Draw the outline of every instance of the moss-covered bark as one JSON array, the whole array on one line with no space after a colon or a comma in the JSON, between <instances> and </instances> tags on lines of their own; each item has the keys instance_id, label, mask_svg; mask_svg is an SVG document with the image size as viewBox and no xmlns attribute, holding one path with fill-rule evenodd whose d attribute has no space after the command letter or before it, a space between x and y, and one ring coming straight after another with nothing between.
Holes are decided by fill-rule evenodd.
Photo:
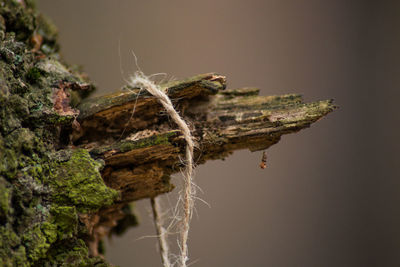
<instances>
[{"instance_id":1,"label":"moss-covered bark","mask_svg":"<svg viewBox=\"0 0 400 267\"><path fill-rule=\"evenodd\" d=\"M68 103L70 93L80 97L88 94L93 88L81 75L62 63L58 54L57 33L55 27L38 14L32 1L2 1L0 3L0 266L91 266L104 261L100 258L90 257L84 239L88 236L86 226L78 220L79 214L94 212L100 208L110 204L118 197L118 192L105 186L99 172L103 164L92 159L86 150L72 150L67 147L68 137L63 134L71 128L77 114Z\"/></svg>"},{"instance_id":2,"label":"moss-covered bark","mask_svg":"<svg viewBox=\"0 0 400 267\"><path fill-rule=\"evenodd\" d=\"M162 108L153 96L136 88L92 99L84 99L95 88L77 68L65 64L58 53L57 34L55 27L38 14L32 0L0 0L0 266L108 266L100 256L102 238L109 234L121 234L129 227L136 225L136 219L132 213L130 202L142 198L152 197L173 190L169 177L180 169L180 158L184 152L184 144L181 134L166 116L160 115ZM197 163L203 163L210 159L223 158L238 149L262 150L278 142L281 135L295 132L307 127L336 108L330 100L304 104L300 95L258 96L258 90L253 88L226 90L225 76L210 73L160 85L173 101L182 116L189 121L199 149L195 150ZM135 106L135 116L131 115Z\"/></svg>"}]
</instances>

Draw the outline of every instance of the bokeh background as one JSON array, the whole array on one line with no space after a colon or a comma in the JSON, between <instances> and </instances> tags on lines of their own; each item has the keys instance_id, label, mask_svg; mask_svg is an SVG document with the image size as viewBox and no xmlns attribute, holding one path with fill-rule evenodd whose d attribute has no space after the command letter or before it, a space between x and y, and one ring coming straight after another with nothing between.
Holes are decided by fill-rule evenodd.
<instances>
[{"instance_id":1,"label":"bokeh background","mask_svg":"<svg viewBox=\"0 0 400 267\"><path fill-rule=\"evenodd\" d=\"M268 150L268 168L262 171L258 166L261 156L261 152L238 151L226 160L209 162L197 168L196 180L205 193L199 196L209 203L211 208L197 201L197 216L193 219L190 235L190 258L194 266L361 266L400 266L400 211L399 132L400 124L398 107L400 74L400 1L302 0L271 0L259 1L211 0L193 1L71 0L67 1L39 0L39 9L51 18L59 29L63 55L68 62L82 65L98 87L97 95L112 92L123 86L126 76L136 70L131 51L136 52L141 69L148 74L164 72L177 79L201 73L216 71L227 76L229 88L248 86L260 87L263 95L293 93L302 93L307 101L333 98L340 108L308 129L297 134L284 136L280 142ZM156 238L139 238L155 234L149 211L149 200L137 202L141 223L120 238L114 238L106 243L107 259L120 266L160 266Z\"/></svg>"}]
</instances>

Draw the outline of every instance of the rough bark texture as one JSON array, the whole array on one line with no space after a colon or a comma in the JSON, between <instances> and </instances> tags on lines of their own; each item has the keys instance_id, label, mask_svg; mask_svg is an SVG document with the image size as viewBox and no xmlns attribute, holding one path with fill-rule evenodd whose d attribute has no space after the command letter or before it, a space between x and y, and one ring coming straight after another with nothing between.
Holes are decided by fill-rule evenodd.
<instances>
[{"instance_id":1,"label":"rough bark texture","mask_svg":"<svg viewBox=\"0 0 400 267\"><path fill-rule=\"evenodd\" d=\"M105 266L109 265L99 256L101 240L107 234L122 234L128 227L137 224L129 203L142 198L147 198L171 191L170 175L181 170L180 158L184 153L184 141L180 132L164 113L156 99L143 90L129 88L113 94L91 99L84 99L95 88L77 68L65 64L58 54L57 33L55 28L36 12L33 1L11 1L0 0L0 266ZM161 85L182 115L190 124L197 143L196 161L199 165L210 159L224 158L237 149L263 150L278 142L281 135L295 132L309 126L335 108L330 100L304 104L300 95L259 96L256 88L225 90L225 77L211 73Z\"/></svg>"}]
</instances>

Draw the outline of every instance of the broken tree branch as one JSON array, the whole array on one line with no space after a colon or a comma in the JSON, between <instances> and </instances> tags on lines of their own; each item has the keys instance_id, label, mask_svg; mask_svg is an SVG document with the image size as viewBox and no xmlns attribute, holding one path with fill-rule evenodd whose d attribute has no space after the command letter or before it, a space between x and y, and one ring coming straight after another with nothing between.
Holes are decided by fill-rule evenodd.
<instances>
[{"instance_id":1,"label":"broken tree branch","mask_svg":"<svg viewBox=\"0 0 400 267\"><path fill-rule=\"evenodd\" d=\"M95 224L94 229L100 228L104 230L104 224L117 225L115 214L127 203L144 198L153 198L157 195L171 191L174 187L170 182L170 175L180 171L183 166L180 159L184 154L184 143L182 135L163 112L162 108L153 96L132 87L130 90L87 100L79 105L80 115L78 119L81 125L80 131L73 134L76 145L89 150L92 158L104 160L103 179L108 186L120 192L121 196L115 205L99 211L98 215L102 218L101 223ZM300 95L292 94L277 96L258 96L259 90L255 88L225 90L227 80L221 75L210 73L161 85L185 119L191 124L192 133L197 143L195 157L197 164L202 164L211 159L223 159L237 149L263 150L278 142L283 134L294 133L309 126L336 108L330 100L304 103ZM125 132L127 136L120 136Z\"/></svg>"},{"instance_id":2,"label":"broken tree branch","mask_svg":"<svg viewBox=\"0 0 400 267\"><path fill-rule=\"evenodd\" d=\"M93 157L103 159L105 163L103 178L110 187L120 190L122 194L121 201L126 202L152 197L170 191L174 187L169 184L169 175L179 171L181 166L180 158L184 153L181 133L168 121L167 116L160 115L162 108L154 98L145 93L140 94L137 90L98 97L84 102L79 106L82 115L78 118L82 126L76 144L88 149ZM191 122L193 134L197 140L196 163L203 163L207 160L224 158L235 150L248 148L252 151L263 150L278 142L283 134L293 133L305 128L335 109L331 100L303 103L300 95L266 96L258 96L259 90L254 88L248 88L232 90L225 90L225 77L215 74L204 74L186 80L163 85L168 94L187 121ZM122 139L118 138L127 127L129 135ZM135 114L131 116L133 108L136 104Z\"/></svg>"}]
</instances>

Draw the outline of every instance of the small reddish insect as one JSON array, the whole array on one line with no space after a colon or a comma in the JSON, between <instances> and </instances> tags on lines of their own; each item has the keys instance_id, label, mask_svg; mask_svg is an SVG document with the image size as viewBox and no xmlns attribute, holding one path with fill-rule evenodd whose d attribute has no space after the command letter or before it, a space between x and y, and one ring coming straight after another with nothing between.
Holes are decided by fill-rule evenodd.
<instances>
[{"instance_id":1,"label":"small reddish insect","mask_svg":"<svg viewBox=\"0 0 400 267\"><path fill-rule=\"evenodd\" d=\"M266 151L263 151L262 159L261 160L260 165L259 165L261 169L265 169L267 167L266 163L267 159Z\"/></svg>"}]
</instances>

